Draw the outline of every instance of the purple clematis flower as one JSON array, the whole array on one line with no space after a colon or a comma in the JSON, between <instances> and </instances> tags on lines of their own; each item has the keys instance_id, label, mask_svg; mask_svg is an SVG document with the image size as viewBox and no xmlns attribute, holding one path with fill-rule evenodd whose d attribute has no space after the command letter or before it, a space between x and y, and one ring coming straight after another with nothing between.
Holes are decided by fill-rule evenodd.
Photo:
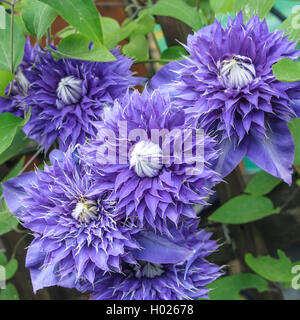
<instances>
[{"instance_id":1,"label":"purple clematis flower","mask_svg":"<svg viewBox=\"0 0 300 320\"><path fill-rule=\"evenodd\" d=\"M139 240L143 247L143 250L136 250L134 254L139 263L133 264L126 264L123 269L123 274L106 273L97 275L93 288L89 284L81 285L78 289L82 291L93 291L91 299L96 300L185 300L203 298L208 298L208 294L209 290L205 286L218 278L222 273L220 267L207 261L206 257L219 248L215 241L209 239L211 235L203 230L197 230L198 222L192 219L193 221L184 221L178 229L171 229L172 238L169 238L158 235L153 232L141 232Z\"/></svg>"},{"instance_id":2,"label":"purple clematis flower","mask_svg":"<svg viewBox=\"0 0 300 320\"><path fill-rule=\"evenodd\" d=\"M31 172L9 180L3 184L3 190L6 202L10 210L21 222L25 227L33 232L34 239L28 249L26 261L26 267L30 269L34 292L46 286L59 285L73 288L80 279L93 283L95 278L95 273L100 270L107 271L121 272L122 263L136 263L130 251L140 247L134 237L137 229L124 220L125 215L115 211L115 201L111 196L111 186L105 182L96 184L89 172L78 162L78 155L69 151L64 155L60 150L50 153L50 158L53 164L45 167L44 171Z\"/></svg>"},{"instance_id":3,"label":"purple clematis flower","mask_svg":"<svg viewBox=\"0 0 300 320\"><path fill-rule=\"evenodd\" d=\"M294 154L294 146L292 137L287 125L291 118L300 116L300 83L287 83L276 80L271 67L283 58L290 58L294 60L300 56L300 51L295 50L296 42L291 42L284 35L284 31L269 32L266 21L261 22L258 16L253 17L245 24L241 12L233 19L229 18L227 27L223 28L220 22L216 21L213 25L208 26L189 36L186 49L191 56L181 61L173 62L161 69L151 82L151 86L171 93L175 105L184 107L187 116L196 120L196 124L208 132L212 132L217 135L223 152L216 165L216 170L225 176L231 172L246 155L256 164L264 170L290 184Z\"/></svg>"},{"instance_id":4,"label":"purple clematis flower","mask_svg":"<svg viewBox=\"0 0 300 320\"><path fill-rule=\"evenodd\" d=\"M27 136L35 140L47 151L58 137L61 150L65 151L70 144L84 144L90 138L96 134L96 129L93 122L101 120L103 108L112 104L113 100L124 94L129 89L140 83L143 79L133 76L133 72L129 71L133 61L119 53L119 49L111 50L117 60L112 62L93 62L70 59L55 60L51 53L46 51L39 52L32 67L24 73L29 82L28 93L22 104L24 108L31 107L31 119L23 129Z\"/></svg>"},{"instance_id":5,"label":"purple clematis flower","mask_svg":"<svg viewBox=\"0 0 300 320\"><path fill-rule=\"evenodd\" d=\"M137 90L132 93L128 93L121 101L115 101L113 108L104 110L103 121L98 124L98 136L82 148L82 160L102 179L113 182L115 195L118 200L118 208L126 211L127 218L138 222L139 226L149 226L162 232L168 232L167 222L178 223L181 216L196 217L192 204L207 204L206 199L212 194L211 187L220 181L220 176L210 169L209 164L217 159L218 153L214 148L216 143L211 137L202 135L196 130L191 130L185 122L184 112L173 108L168 99L163 97L158 90L150 93L146 89L141 95ZM204 150L198 154L192 153L198 148ZM183 156L179 151L186 150ZM108 152L100 153L107 148Z\"/></svg>"}]
</instances>

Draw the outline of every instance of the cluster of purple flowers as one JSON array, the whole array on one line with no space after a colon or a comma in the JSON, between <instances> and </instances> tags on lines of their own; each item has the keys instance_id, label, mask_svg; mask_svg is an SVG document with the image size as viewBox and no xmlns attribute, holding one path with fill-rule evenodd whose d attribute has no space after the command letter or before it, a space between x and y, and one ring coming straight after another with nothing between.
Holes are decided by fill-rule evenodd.
<instances>
[{"instance_id":1,"label":"cluster of purple flowers","mask_svg":"<svg viewBox=\"0 0 300 320\"><path fill-rule=\"evenodd\" d=\"M31 118L24 128L24 132L47 151L58 140L60 149L50 152L50 163L43 170L27 173L3 183L3 190L8 208L26 228L32 230L34 238L27 252L26 265L30 270L34 291L53 285L68 287L91 293L91 299L194 299L208 297L207 285L222 275L220 267L207 261L207 257L219 247L206 231L200 229L194 205L206 206L214 186L236 167L245 155L265 170L291 183L294 145L286 123L300 114L300 83L283 83L274 78L271 66L285 56L295 60L300 54L281 32L270 33L265 23L255 16L244 25L242 13L230 20L224 29L218 21L189 37L186 48L190 56L181 61L173 62L163 67L152 79L149 87L140 93L132 88L143 80L134 76L130 69L132 61L119 53L119 49L111 50L117 61L101 63L65 59L55 60L50 53L27 43L23 63L19 66L11 97L1 99L2 112L10 111L19 116L31 108Z\"/></svg>"}]
</instances>

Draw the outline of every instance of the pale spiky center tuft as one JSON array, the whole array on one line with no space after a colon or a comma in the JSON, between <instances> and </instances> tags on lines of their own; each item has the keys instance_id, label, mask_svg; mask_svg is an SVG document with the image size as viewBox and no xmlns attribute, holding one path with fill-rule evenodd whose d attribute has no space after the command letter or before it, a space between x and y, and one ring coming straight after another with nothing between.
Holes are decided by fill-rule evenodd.
<instances>
[{"instance_id":1,"label":"pale spiky center tuft","mask_svg":"<svg viewBox=\"0 0 300 320\"><path fill-rule=\"evenodd\" d=\"M163 266L160 264L156 264L148 262L140 262L140 265L135 265L134 268L135 274L137 278L147 278L152 279L161 276L164 272Z\"/></svg>"},{"instance_id":2,"label":"pale spiky center tuft","mask_svg":"<svg viewBox=\"0 0 300 320\"><path fill-rule=\"evenodd\" d=\"M163 166L162 161L163 153L159 145L154 143L150 141L140 141L134 145L132 152L130 156L130 168L134 168L136 174L140 177L153 177L158 175L160 170Z\"/></svg>"},{"instance_id":3,"label":"pale spiky center tuft","mask_svg":"<svg viewBox=\"0 0 300 320\"><path fill-rule=\"evenodd\" d=\"M77 220L81 223L89 223L93 220L96 220L98 215L98 209L97 202L92 200L82 200L77 203L75 208L72 212L72 217Z\"/></svg>"},{"instance_id":4,"label":"pale spiky center tuft","mask_svg":"<svg viewBox=\"0 0 300 320\"><path fill-rule=\"evenodd\" d=\"M80 99L82 95L82 80L79 79L73 76L67 76L69 77L62 78L59 83L57 89L58 100L60 100L66 105L73 104L77 103ZM60 108L63 106L60 101L58 101L56 105Z\"/></svg>"},{"instance_id":5,"label":"pale spiky center tuft","mask_svg":"<svg viewBox=\"0 0 300 320\"><path fill-rule=\"evenodd\" d=\"M233 88L240 89L245 87L255 79L256 75L256 71L251 59L250 58L238 55L232 55L234 56L230 59L223 60L221 64L219 61L220 72L219 79L222 84L223 85L228 88Z\"/></svg>"}]
</instances>

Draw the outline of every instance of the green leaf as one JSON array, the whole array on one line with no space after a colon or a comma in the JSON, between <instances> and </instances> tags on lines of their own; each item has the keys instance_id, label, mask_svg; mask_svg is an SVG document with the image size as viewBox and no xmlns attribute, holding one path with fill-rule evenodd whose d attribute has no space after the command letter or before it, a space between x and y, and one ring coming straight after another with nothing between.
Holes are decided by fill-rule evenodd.
<instances>
[{"instance_id":1,"label":"green leaf","mask_svg":"<svg viewBox=\"0 0 300 320\"><path fill-rule=\"evenodd\" d=\"M143 34L139 33L136 33L131 36L128 44L124 45L122 50L124 54L135 59L136 60L145 60L149 58L149 51L148 44L147 40Z\"/></svg>"},{"instance_id":2,"label":"green leaf","mask_svg":"<svg viewBox=\"0 0 300 320\"><path fill-rule=\"evenodd\" d=\"M65 38L73 34L76 34L77 32L77 30L73 27L69 25L69 26L66 27L59 31L55 34L55 37L61 38Z\"/></svg>"},{"instance_id":3,"label":"green leaf","mask_svg":"<svg viewBox=\"0 0 300 320\"><path fill-rule=\"evenodd\" d=\"M184 56L188 56L188 54L186 50L181 46L172 46L170 47L164 51L162 53L160 58L164 60L164 59L169 60L180 60L184 58Z\"/></svg>"},{"instance_id":4,"label":"green leaf","mask_svg":"<svg viewBox=\"0 0 300 320\"><path fill-rule=\"evenodd\" d=\"M9 71L10 73L11 69L11 27L10 29L11 21L11 16L5 12L5 17L6 25L5 29L0 29L0 70ZM24 53L25 39L23 33L14 21L13 44L14 53L13 56L13 73L21 61L23 57Z\"/></svg>"},{"instance_id":5,"label":"green leaf","mask_svg":"<svg viewBox=\"0 0 300 320\"><path fill-rule=\"evenodd\" d=\"M172 17L181 21L185 23L189 26L196 31L202 28L203 24L200 16L196 9L190 6L181 0L160 0L155 4L151 8L142 10L140 14L148 14L162 16L167 16Z\"/></svg>"},{"instance_id":6,"label":"green leaf","mask_svg":"<svg viewBox=\"0 0 300 320\"><path fill-rule=\"evenodd\" d=\"M260 277L254 274L247 273L243 274L239 274L230 276L226 276L219 279L206 286L212 290L208 293L211 300L244 300L244 298L240 295L240 291L245 289L256 288L260 292L268 291L269 289L267 281Z\"/></svg>"},{"instance_id":7,"label":"green leaf","mask_svg":"<svg viewBox=\"0 0 300 320\"><path fill-rule=\"evenodd\" d=\"M264 171L261 171L255 175L248 184L245 190L246 193L249 193L253 195L265 195L272 191L272 190L282 182L281 179L279 179L269 174Z\"/></svg>"},{"instance_id":8,"label":"green leaf","mask_svg":"<svg viewBox=\"0 0 300 320\"><path fill-rule=\"evenodd\" d=\"M272 68L275 76L278 80L288 82L292 82L299 81L300 79L300 62L297 62L292 60L288 58L285 58L274 64Z\"/></svg>"},{"instance_id":9,"label":"green leaf","mask_svg":"<svg viewBox=\"0 0 300 320\"><path fill-rule=\"evenodd\" d=\"M286 31L285 35L288 35L290 41L299 41L300 39L300 11L298 10L291 15L284 21L278 29L280 30L284 30Z\"/></svg>"},{"instance_id":10,"label":"green leaf","mask_svg":"<svg viewBox=\"0 0 300 320\"><path fill-rule=\"evenodd\" d=\"M9 83L14 79L14 75L11 72L7 71L0 71L0 96L5 96L5 90Z\"/></svg>"},{"instance_id":11,"label":"green leaf","mask_svg":"<svg viewBox=\"0 0 300 320\"><path fill-rule=\"evenodd\" d=\"M27 0L25 8L22 11L22 17L27 30L34 36L39 40L40 40L54 20L55 20L57 16L57 12L51 7L36 0Z\"/></svg>"},{"instance_id":12,"label":"green leaf","mask_svg":"<svg viewBox=\"0 0 300 320\"><path fill-rule=\"evenodd\" d=\"M142 14L136 21L136 27L134 31L132 33L137 32L141 34L146 35L149 33L154 31L155 25L155 20L153 16L146 14ZM126 23L125 21L124 23Z\"/></svg>"},{"instance_id":13,"label":"green leaf","mask_svg":"<svg viewBox=\"0 0 300 320\"><path fill-rule=\"evenodd\" d=\"M86 37L80 34L74 34L65 38L59 43L57 51L54 51L55 54L61 57L65 57L82 60L101 62L115 61L116 59L109 51L107 48L100 44L94 44L93 48L90 51L89 48L90 41Z\"/></svg>"},{"instance_id":14,"label":"green leaf","mask_svg":"<svg viewBox=\"0 0 300 320\"><path fill-rule=\"evenodd\" d=\"M245 255L245 260L248 266L255 272L264 278L270 281L277 282L291 282L294 276L291 271L293 265L290 259L280 250L277 251L279 259L276 259L269 256L263 256L255 257L249 253Z\"/></svg>"},{"instance_id":15,"label":"green leaf","mask_svg":"<svg viewBox=\"0 0 300 320\"><path fill-rule=\"evenodd\" d=\"M300 187L300 180L299 178L296 182L299 187Z\"/></svg>"},{"instance_id":16,"label":"green leaf","mask_svg":"<svg viewBox=\"0 0 300 320\"><path fill-rule=\"evenodd\" d=\"M19 296L17 290L13 284L11 283L9 283L6 285L6 289L4 289L0 290L0 300L19 300Z\"/></svg>"},{"instance_id":17,"label":"green leaf","mask_svg":"<svg viewBox=\"0 0 300 320\"><path fill-rule=\"evenodd\" d=\"M232 224L241 224L250 222L258 220L278 212L281 210L279 208L275 209L271 200L265 197L256 196L250 195L242 195L232 199L216 210L208 219L217 222Z\"/></svg>"},{"instance_id":18,"label":"green leaf","mask_svg":"<svg viewBox=\"0 0 300 320\"><path fill-rule=\"evenodd\" d=\"M242 10L243 10L245 21L249 20L253 15L258 14L261 19L263 19L270 11L274 4L276 0L250 0L252 1L246 0L236 0L234 8L236 13Z\"/></svg>"},{"instance_id":19,"label":"green leaf","mask_svg":"<svg viewBox=\"0 0 300 320\"><path fill-rule=\"evenodd\" d=\"M293 138L295 146L295 154L294 163L298 166L300 166L300 119L292 119L291 123L289 123L289 128L293 136Z\"/></svg>"},{"instance_id":20,"label":"green leaf","mask_svg":"<svg viewBox=\"0 0 300 320\"><path fill-rule=\"evenodd\" d=\"M124 22L124 26L123 26L119 29L111 33L106 35L104 39L104 43L107 48L111 49L115 48L116 45L123 40L131 36L134 32L138 32L144 34L144 35L148 33L153 31L155 24L153 17L149 15L145 14L143 14L136 19L130 22L126 23L126 21Z\"/></svg>"},{"instance_id":21,"label":"green leaf","mask_svg":"<svg viewBox=\"0 0 300 320\"><path fill-rule=\"evenodd\" d=\"M17 133L26 123L29 120L30 116L30 112L24 120L21 118L16 117L10 113L3 113L1 114L0 115L0 154L6 150L11 144L14 138Z\"/></svg>"},{"instance_id":22,"label":"green leaf","mask_svg":"<svg viewBox=\"0 0 300 320\"><path fill-rule=\"evenodd\" d=\"M234 8L234 6L235 0L210 0L210 3L211 7L215 13L219 14L220 13L226 13L233 12Z\"/></svg>"},{"instance_id":23,"label":"green leaf","mask_svg":"<svg viewBox=\"0 0 300 320\"><path fill-rule=\"evenodd\" d=\"M22 169L25 161L25 156L21 158L21 159L9 173L1 182L1 184L10 179L14 177L18 176ZM0 186L0 194L2 194L2 186Z\"/></svg>"},{"instance_id":24,"label":"green leaf","mask_svg":"<svg viewBox=\"0 0 300 320\"><path fill-rule=\"evenodd\" d=\"M16 156L31 142L33 142L33 140L28 139L22 130L18 132L9 148L5 150L1 155L0 153L0 165L4 163L8 160Z\"/></svg>"},{"instance_id":25,"label":"green leaf","mask_svg":"<svg viewBox=\"0 0 300 320\"><path fill-rule=\"evenodd\" d=\"M30 33L27 29L25 25L24 21L22 17L22 15L16 15L15 14L14 19L19 28L23 33L25 35L30 35Z\"/></svg>"},{"instance_id":26,"label":"green leaf","mask_svg":"<svg viewBox=\"0 0 300 320\"><path fill-rule=\"evenodd\" d=\"M0 213L0 235L2 235L11 231L15 229L18 225L18 220L8 211L3 211L1 212Z\"/></svg>"},{"instance_id":27,"label":"green leaf","mask_svg":"<svg viewBox=\"0 0 300 320\"><path fill-rule=\"evenodd\" d=\"M97 43L102 43L103 39L103 36L99 13L92 0L39 0L42 2L50 6L56 10L67 22L73 26L80 32L86 36L90 40Z\"/></svg>"},{"instance_id":28,"label":"green leaf","mask_svg":"<svg viewBox=\"0 0 300 320\"><path fill-rule=\"evenodd\" d=\"M18 268L18 261L16 259L12 259L4 266L5 270L5 274L6 280L10 280L14 275L16 272Z\"/></svg>"},{"instance_id":29,"label":"green leaf","mask_svg":"<svg viewBox=\"0 0 300 320\"><path fill-rule=\"evenodd\" d=\"M7 259L4 253L0 253L0 265L3 266L7 264Z\"/></svg>"},{"instance_id":30,"label":"green leaf","mask_svg":"<svg viewBox=\"0 0 300 320\"><path fill-rule=\"evenodd\" d=\"M120 28L120 26L117 20L107 17L102 17L101 21L103 33L103 39L104 45L106 42L108 37L114 32L118 32L118 31Z\"/></svg>"}]
</instances>

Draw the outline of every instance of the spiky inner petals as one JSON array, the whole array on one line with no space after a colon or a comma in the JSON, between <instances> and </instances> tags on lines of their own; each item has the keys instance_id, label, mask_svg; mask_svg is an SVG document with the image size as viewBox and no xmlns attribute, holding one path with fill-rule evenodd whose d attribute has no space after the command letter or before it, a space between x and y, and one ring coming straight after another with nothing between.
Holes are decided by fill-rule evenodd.
<instances>
[{"instance_id":1,"label":"spiky inner petals","mask_svg":"<svg viewBox=\"0 0 300 320\"><path fill-rule=\"evenodd\" d=\"M77 203L75 208L72 212L72 214L73 218L77 220L81 223L89 223L93 220L97 220L98 208L96 201L90 200L82 200Z\"/></svg>"},{"instance_id":2,"label":"spiky inner petals","mask_svg":"<svg viewBox=\"0 0 300 320\"><path fill-rule=\"evenodd\" d=\"M130 168L134 168L136 174L140 177L154 177L158 175L163 166L162 159L163 153L159 145L154 143L150 141L140 141L134 145L132 152L130 156Z\"/></svg>"},{"instance_id":3,"label":"spiky inner petals","mask_svg":"<svg viewBox=\"0 0 300 320\"><path fill-rule=\"evenodd\" d=\"M147 278L152 279L161 276L164 272L163 266L160 264L156 264L148 262L142 262L141 260L140 265L134 265L133 269L134 269L136 277L139 278Z\"/></svg>"},{"instance_id":4,"label":"spiky inner petals","mask_svg":"<svg viewBox=\"0 0 300 320\"><path fill-rule=\"evenodd\" d=\"M63 103L64 104L68 105L77 103L80 99L82 95L82 80L79 79L73 76L67 76L69 77L62 78L59 83L57 89L57 94L60 101L56 102L59 109L63 107Z\"/></svg>"},{"instance_id":5,"label":"spiky inner petals","mask_svg":"<svg viewBox=\"0 0 300 320\"><path fill-rule=\"evenodd\" d=\"M234 55L229 59L225 59L221 62L219 62L220 72L219 80L224 87L231 88L241 89L245 87L255 79L256 75L256 71L251 59L247 57L238 55Z\"/></svg>"}]
</instances>

